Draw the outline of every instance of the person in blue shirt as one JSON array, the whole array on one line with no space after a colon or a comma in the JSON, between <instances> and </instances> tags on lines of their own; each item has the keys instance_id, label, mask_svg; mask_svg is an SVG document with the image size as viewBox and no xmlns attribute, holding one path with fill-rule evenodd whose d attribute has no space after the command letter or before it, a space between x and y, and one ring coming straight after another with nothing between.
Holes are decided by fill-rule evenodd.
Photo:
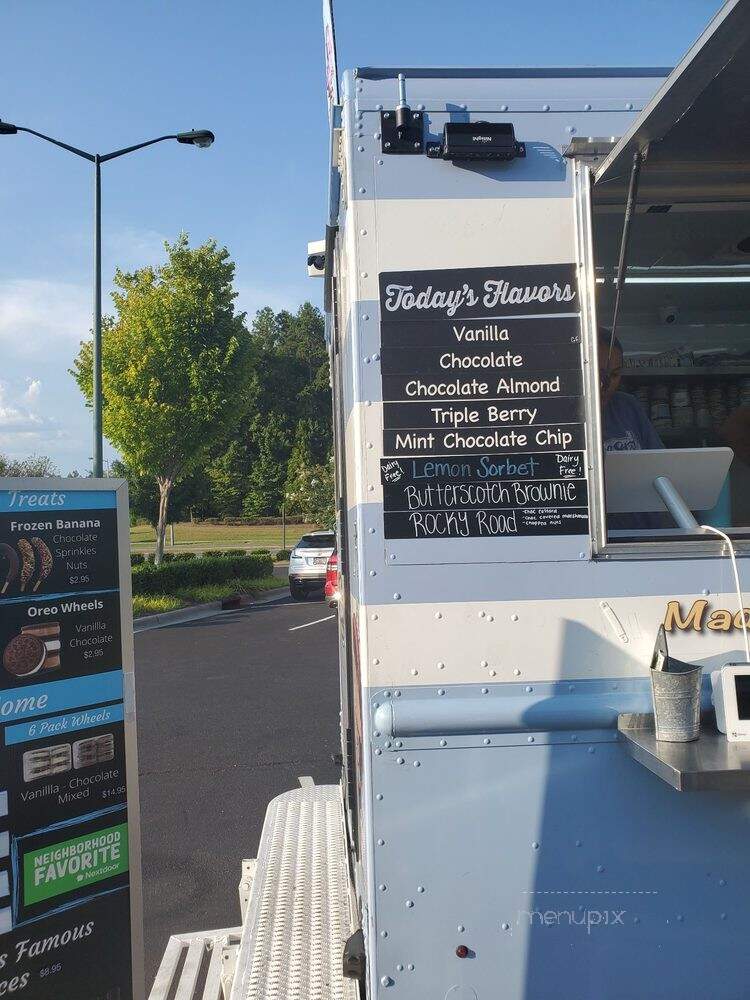
<instances>
[{"instance_id":1,"label":"person in blue shirt","mask_svg":"<svg viewBox=\"0 0 750 1000\"><path fill-rule=\"evenodd\" d=\"M609 451L660 449L665 447L638 399L628 393L620 391L623 367L623 348L618 339L611 340L611 332L601 327L599 331L598 343L600 387L603 420L602 425L603 449Z\"/></svg>"},{"instance_id":2,"label":"person in blue shirt","mask_svg":"<svg viewBox=\"0 0 750 1000\"><path fill-rule=\"evenodd\" d=\"M623 367L623 348L617 337L612 342L611 331L601 327L598 334L598 352L602 414L602 438L604 451L643 450L664 448L663 444L638 399L620 389ZM608 514L607 523L609 529L632 530L669 527L672 522L663 514L642 512L626 514Z\"/></svg>"}]
</instances>

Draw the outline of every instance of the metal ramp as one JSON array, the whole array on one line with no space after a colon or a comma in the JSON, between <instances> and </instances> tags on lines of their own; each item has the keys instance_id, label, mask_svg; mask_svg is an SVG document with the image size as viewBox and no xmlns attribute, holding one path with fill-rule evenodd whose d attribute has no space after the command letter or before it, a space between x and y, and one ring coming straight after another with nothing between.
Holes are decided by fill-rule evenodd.
<instances>
[{"instance_id":1,"label":"metal ramp","mask_svg":"<svg viewBox=\"0 0 750 1000\"><path fill-rule=\"evenodd\" d=\"M301 787L278 796L269 804L263 829L252 890L244 923L230 1000L357 1000L357 983L342 976L344 943L354 929L352 903L340 787L333 785L315 786L310 778L300 778Z\"/></svg>"},{"instance_id":2,"label":"metal ramp","mask_svg":"<svg viewBox=\"0 0 750 1000\"><path fill-rule=\"evenodd\" d=\"M357 983L342 976L344 943L355 928L353 898L350 883L340 786L314 784L311 778L299 778L301 787L278 796L268 805L257 859L243 861L239 888L242 928L171 936L148 1000L358 1000Z\"/></svg>"}]
</instances>

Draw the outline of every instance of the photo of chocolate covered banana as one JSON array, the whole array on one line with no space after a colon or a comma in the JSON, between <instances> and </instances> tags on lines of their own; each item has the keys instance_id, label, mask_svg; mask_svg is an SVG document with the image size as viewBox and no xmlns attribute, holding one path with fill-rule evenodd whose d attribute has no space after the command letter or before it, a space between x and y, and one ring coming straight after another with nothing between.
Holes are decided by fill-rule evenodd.
<instances>
[{"instance_id":1,"label":"photo of chocolate covered banana","mask_svg":"<svg viewBox=\"0 0 750 1000\"><path fill-rule=\"evenodd\" d=\"M20 562L18 554L13 547L6 543L0 543L0 573L4 573L4 579L0 590L0 594L4 594L10 585L18 579L20 567Z\"/></svg>"},{"instance_id":2,"label":"photo of chocolate covered banana","mask_svg":"<svg viewBox=\"0 0 750 1000\"><path fill-rule=\"evenodd\" d=\"M38 575L33 587L33 591L36 592L41 584L51 573L53 566L53 557L49 548L42 538L33 535L30 540L36 555L36 566L38 571Z\"/></svg>"},{"instance_id":3,"label":"photo of chocolate covered banana","mask_svg":"<svg viewBox=\"0 0 750 1000\"><path fill-rule=\"evenodd\" d=\"M20 590L23 592L34 575L36 567L36 558L34 549L30 542L24 538L20 538L17 543L18 550L21 557Z\"/></svg>"}]
</instances>

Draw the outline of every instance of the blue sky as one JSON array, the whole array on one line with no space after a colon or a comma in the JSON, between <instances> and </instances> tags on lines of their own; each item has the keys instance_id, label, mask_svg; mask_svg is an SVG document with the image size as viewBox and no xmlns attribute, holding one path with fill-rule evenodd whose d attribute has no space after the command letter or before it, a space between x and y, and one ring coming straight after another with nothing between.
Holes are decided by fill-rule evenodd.
<instances>
[{"instance_id":1,"label":"blue sky","mask_svg":"<svg viewBox=\"0 0 750 1000\"><path fill-rule=\"evenodd\" d=\"M31 127L93 152L104 152L161 134L193 128L211 128L217 135L216 145L205 151L168 142L103 167L103 267L106 310L111 277L117 265L129 269L162 260L162 243L186 229L195 243L211 236L228 247L237 264L238 303L252 315L259 307L294 308L307 297L319 304L321 284L305 277L306 242L322 234L325 212L327 138L320 3L316 0L129 0L111 4L95 0L1 0L0 21L3 55L0 67L0 118ZM52 455L63 472L90 467L90 417L67 370L91 324L91 165L30 136L0 137L0 451L17 457L32 452ZM622 0L504 3L493 0L337 0L336 22L340 69L355 65L673 65L721 5L719 0Z\"/></svg>"}]
</instances>

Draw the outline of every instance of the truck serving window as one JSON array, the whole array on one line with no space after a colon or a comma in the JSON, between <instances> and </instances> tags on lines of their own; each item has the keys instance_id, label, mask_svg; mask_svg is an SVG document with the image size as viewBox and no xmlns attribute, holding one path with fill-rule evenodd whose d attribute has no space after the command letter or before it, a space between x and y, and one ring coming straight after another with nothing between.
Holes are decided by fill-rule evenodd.
<instances>
[{"instance_id":1,"label":"truck serving window","mask_svg":"<svg viewBox=\"0 0 750 1000\"><path fill-rule=\"evenodd\" d=\"M679 482L679 491L699 522L750 537L750 278L716 273L709 275L633 276L626 282L615 340L611 334L613 284L604 281L598 285L598 355L606 484L608 541L683 538L691 532L677 523L651 485L657 473ZM653 455L622 454L651 451ZM646 500L638 511L638 497Z\"/></svg>"},{"instance_id":2,"label":"truck serving window","mask_svg":"<svg viewBox=\"0 0 750 1000\"><path fill-rule=\"evenodd\" d=\"M607 542L684 539L700 533L691 517L750 541L750 113L746 99L748 41L734 58L715 63L709 39L703 58L694 61L692 74L674 74L620 140L594 162L591 209L602 416Z\"/></svg>"}]
</instances>

